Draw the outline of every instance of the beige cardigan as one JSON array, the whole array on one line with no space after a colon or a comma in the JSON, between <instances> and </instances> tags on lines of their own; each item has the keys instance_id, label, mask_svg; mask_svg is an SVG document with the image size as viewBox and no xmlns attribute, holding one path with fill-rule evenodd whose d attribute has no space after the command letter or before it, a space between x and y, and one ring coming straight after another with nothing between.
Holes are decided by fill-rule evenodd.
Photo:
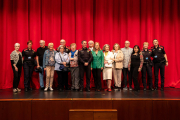
<instances>
[{"instance_id":1,"label":"beige cardigan","mask_svg":"<svg viewBox=\"0 0 180 120\"><path fill-rule=\"evenodd\" d=\"M122 51L120 50L118 50L118 52L116 56L116 58L114 58L115 60L113 64L113 68L115 68L122 69L123 67L123 62L124 56ZM112 51L114 55L115 50L112 50Z\"/></svg>"}]
</instances>

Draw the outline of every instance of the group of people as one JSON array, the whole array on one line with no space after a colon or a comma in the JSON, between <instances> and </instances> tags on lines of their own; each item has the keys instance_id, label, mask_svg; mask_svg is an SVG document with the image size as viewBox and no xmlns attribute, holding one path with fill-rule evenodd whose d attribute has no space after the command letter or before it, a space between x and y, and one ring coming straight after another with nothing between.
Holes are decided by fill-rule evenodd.
<instances>
[{"instance_id":1,"label":"group of people","mask_svg":"<svg viewBox=\"0 0 180 120\"><path fill-rule=\"evenodd\" d=\"M60 46L56 49L54 49L54 43L49 43L47 47L44 40L40 40L40 47L35 51L32 47L32 42L30 39L27 43L27 48L22 51L22 54L19 50L20 46L19 42L14 44L15 50L10 54L10 58L13 71L14 75L13 86L13 92L20 92L21 90L18 86L20 79L22 67L23 65L24 73L24 86L26 92L33 89L29 86L32 81L32 76L35 66L37 66L36 70L39 72L39 77L40 89L46 91L48 90L53 91L52 84L53 86L54 72L56 70L58 77L58 90L61 91L67 90L78 91L82 92L84 88L84 73L86 73L86 91L90 92L90 83L91 73L93 74L95 89L98 93L102 90L101 85L101 71L103 75L103 80L106 80L107 85L107 89L103 90L111 92L111 83L113 77L114 79L114 90L117 91L123 88L123 90L128 90L128 85L127 81L129 81L129 90L133 90L132 87L132 80L134 84L134 91L140 90L138 78L138 73L141 72L142 74L142 80L144 88L144 92L147 88L146 77L146 72L148 76L148 82L149 90L153 91L154 89L152 79L152 68L154 65L155 85L155 90L158 90L158 74L160 69L161 81L161 90L164 91L164 72L165 66L168 66L168 62L166 54L163 46L160 46L157 39L152 40L154 46L149 49L148 48L149 45L147 41L143 43L143 48L141 51L138 45L136 45L132 48L129 47L131 42L125 40L125 47L121 49L119 44L115 43L112 50L110 50L110 45L106 44L104 45L102 51L98 42L94 42L91 40L87 43L86 39L81 42L82 48L78 50L76 48L76 44L72 43L69 48L66 45L66 41L63 39L60 40ZM68 72L72 73L71 74L71 88L68 87ZM46 85L44 85L43 77L46 72ZM120 84L122 83L121 78L123 72L123 86ZM88 43L89 49L87 46Z\"/></svg>"}]
</instances>

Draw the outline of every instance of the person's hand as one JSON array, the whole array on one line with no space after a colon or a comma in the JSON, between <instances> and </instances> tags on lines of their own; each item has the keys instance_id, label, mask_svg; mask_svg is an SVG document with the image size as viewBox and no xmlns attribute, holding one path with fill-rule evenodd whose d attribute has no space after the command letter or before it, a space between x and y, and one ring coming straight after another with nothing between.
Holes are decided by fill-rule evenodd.
<instances>
[{"instance_id":1,"label":"person's hand","mask_svg":"<svg viewBox=\"0 0 180 120\"><path fill-rule=\"evenodd\" d=\"M74 60L74 58L70 58L70 60Z\"/></svg>"},{"instance_id":2,"label":"person's hand","mask_svg":"<svg viewBox=\"0 0 180 120\"><path fill-rule=\"evenodd\" d=\"M39 64L38 66L37 64L37 68L40 68Z\"/></svg>"},{"instance_id":3,"label":"person's hand","mask_svg":"<svg viewBox=\"0 0 180 120\"><path fill-rule=\"evenodd\" d=\"M63 65L66 66L66 62L63 62Z\"/></svg>"},{"instance_id":4,"label":"person's hand","mask_svg":"<svg viewBox=\"0 0 180 120\"><path fill-rule=\"evenodd\" d=\"M84 66L88 66L88 63L86 62L85 61Z\"/></svg>"},{"instance_id":5,"label":"person's hand","mask_svg":"<svg viewBox=\"0 0 180 120\"><path fill-rule=\"evenodd\" d=\"M46 68L44 68L44 71L46 71Z\"/></svg>"},{"instance_id":6,"label":"person's hand","mask_svg":"<svg viewBox=\"0 0 180 120\"><path fill-rule=\"evenodd\" d=\"M104 64L109 63L106 61L104 61Z\"/></svg>"},{"instance_id":7,"label":"person's hand","mask_svg":"<svg viewBox=\"0 0 180 120\"><path fill-rule=\"evenodd\" d=\"M138 71L139 72L142 70L139 68Z\"/></svg>"},{"instance_id":8,"label":"person's hand","mask_svg":"<svg viewBox=\"0 0 180 120\"><path fill-rule=\"evenodd\" d=\"M92 67L91 70L93 69Z\"/></svg>"},{"instance_id":9,"label":"person's hand","mask_svg":"<svg viewBox=\"0 0 180 120\"><path fill-rule=\"evenodd\" d=\"M103 67L101 67L101 70L103 70Z\"/></svg>"},{"instance_id":10,"label":"person's hand","mask_svg":"<svg viewBox=\"0 0 180 120\"><path fill-rule=\"evenodd\" d=\"M18 69L15 65L15 71L18 71Z\"/></svg>"},{"instance_id":11,"label":"person's hand","mask_svg":"<svg viewBox=\"0 0 180 120\"><path fill-rule=\"evenodd\" d=\"M128 71L130 71L130 68L128 68Z\"/></svg>"},{"instance_id":12,"label":"person's hand","mask_svg":"<svg viewBox=\"0 0 180 120\"><path fill-rule=\"evenodd\" d=\"M166 62L166 66L168 66L168 62Z\"/></svg>"}]
</instances>

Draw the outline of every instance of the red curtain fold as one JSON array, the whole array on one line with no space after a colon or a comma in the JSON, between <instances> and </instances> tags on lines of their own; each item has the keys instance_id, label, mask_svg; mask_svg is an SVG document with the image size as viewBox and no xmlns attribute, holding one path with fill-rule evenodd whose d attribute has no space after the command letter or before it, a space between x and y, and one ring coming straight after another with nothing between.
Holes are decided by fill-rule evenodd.
<instances>
[{"instance_id":1,"label":"red curtain fold","mask_svg":"<svg viewBox=\"0 0 180 120\"><path fill-rule=\"evenodd\" d=\"M100 43L101 49L104 44L110 44L111 50L114 43L119 43L121 47L124 47L124 41L129 40L131 44L130 45L132 48L136 43L141 49L145 41L149 42L149 46L152 46L152 40L158 38L160 45L164 46L168 57L169 65L165 70L165 87L171 87L180 88L180 62L179 64L180 58L178 55L180 52L179 48L180 40L180 7L179 9L180 4L179 0L0 0L0 35L2 56L0 60L1 67L0 72L1 79L0 82L0 89L11 88L13 80L13 74L10 62L10 54L14 49L14 45L17 41L21 44L20 51L27 47L27 41L31 39L33 42L33 48L36 49L39 47L39 40L44 39L47 46L49 42L53 42L55 48L59 46L60 39L66 39L68 47L72 43L76 42L78 50L81 46L81 40L93 40ZM33 75L33 82L32 86L35 88L39 88L39 81L38 74L34 72ZM19 87L23 89L23 71ZM57 84L57 77L55 74L55 87ZM139 82L141 82L141 75L139 75ZM93 86L93 82L91 82L91 86ZM103 88L105 86L103 82Z\"/></svg>"}]
</instances>

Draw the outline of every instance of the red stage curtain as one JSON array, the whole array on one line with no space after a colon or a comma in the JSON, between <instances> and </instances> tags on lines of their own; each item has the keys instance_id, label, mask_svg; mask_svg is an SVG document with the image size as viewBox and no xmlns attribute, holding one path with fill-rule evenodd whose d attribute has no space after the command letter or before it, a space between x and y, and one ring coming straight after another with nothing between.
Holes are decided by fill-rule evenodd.
<instances>
[{"instance_id":1,"label":"red stage curtain","mask_svg":"<svg viewBox=\"0 0 180 120\"><path fill-rule=\"evenodd\" d=\"M53 42L55 48L59 46L60 39L66 39L68 47L73 42L77 43L77 48L81 48L81 40L94 40L95 42L99 42L101 47L105 44L110 44L111 50L114 43L119 43L121 47L124 47L124 41L129 40L132 48L136 44L142 48L143 42L147 41L151 47L152 45L152 40L158 38L160 45L164 46L169 60L169 65L165 71L165 87L171 87L180 88L180 62L179 64L180 59L179 55L180 51L179 47L180 43L180 7L179 9L180 4L179 0L0 0L0 36L1 44L0 51L2 51L0 62L1 66L0 73L1 78L0 81L0 89L11 88L13 80L13 74L10 62L10 54L14 49L14 45L17 41L21 44L20 51L27 47L27 41L31 39L33 42L33 48L36 49L39 47L39 40L44 39L47 46L49 42ZM33 73L33 82L32 86L35 88L39 88L38 73ZM19 87L23 89L23 71ZM55 74L55 86L57 83L57 77ZM141 77L139 82L141 83Z\"/></svg>"}]
</instances>

